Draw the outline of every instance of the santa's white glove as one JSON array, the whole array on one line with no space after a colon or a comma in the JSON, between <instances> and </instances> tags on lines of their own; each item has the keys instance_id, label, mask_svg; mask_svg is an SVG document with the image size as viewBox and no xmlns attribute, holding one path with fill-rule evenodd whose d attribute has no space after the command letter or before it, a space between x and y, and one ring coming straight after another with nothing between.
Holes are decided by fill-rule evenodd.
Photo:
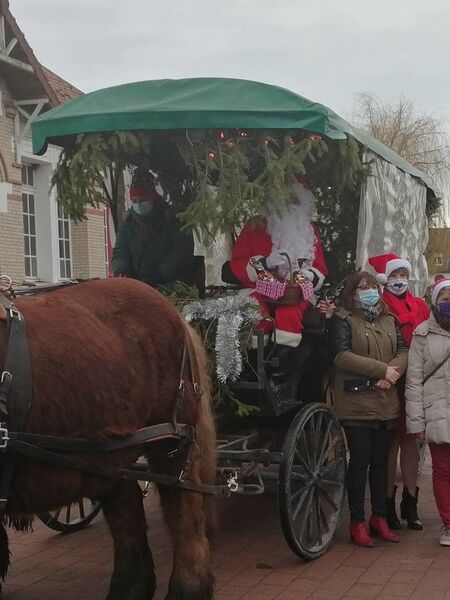
<instances>
[{"instance_id":1,"label":"santa's white glove","mask_svg":"<svg viewBox=\"0 0 450 600\"><path fill-rule=\"evenodd\" d=\"M282 251L273 251L270 255L266 257L265 261L268 269L273 269L287 265L287 257L282 255Z\"/></svg>"}]
</instances>

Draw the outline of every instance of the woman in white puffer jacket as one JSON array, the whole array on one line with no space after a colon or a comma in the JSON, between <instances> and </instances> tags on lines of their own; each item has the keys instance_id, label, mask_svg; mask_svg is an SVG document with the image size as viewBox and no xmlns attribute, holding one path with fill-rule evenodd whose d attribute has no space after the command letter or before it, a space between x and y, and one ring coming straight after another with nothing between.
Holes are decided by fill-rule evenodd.
<instances>
[{"instance_id":1,"label":"woman in white puffer jacket","mask_svg":"<svg viewBox=\"0 0 450 600\"><path fill-rule=\"evenodd\" d=\"M429 444L432 459L433 477L433 489L436 502L443 524L440 545L450 546L450 279L442 279L436 285L432 294L433 313L428 320L420 325L415 331L409 353L409 359L406 380L406 423L408 432L415 434L419 440L426 440Z\"/></svg>"}]
</instances>

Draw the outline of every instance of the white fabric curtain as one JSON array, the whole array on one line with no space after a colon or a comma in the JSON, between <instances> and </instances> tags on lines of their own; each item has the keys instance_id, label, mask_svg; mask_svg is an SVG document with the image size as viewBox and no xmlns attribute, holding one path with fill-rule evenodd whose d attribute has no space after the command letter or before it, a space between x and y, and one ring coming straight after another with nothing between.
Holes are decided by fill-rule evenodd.
<instances>
[{"instance_id":1,"label":"white fabric curtain","mask_svg":"<svg viewBox=\"0 0 450 600\"><path fill-rule=\"evenodd\" d=\"M230 259L232 243L231 242L231 236L224 234L218 234L213 242L212 240L205 241L194 234L194 254L204 256L205 260L205 265L206 285L220 286L225 284L221 278L221 270L224 263Z\"/></svg>"},{"instance_id":2,"label":"white fabric curtain","mask_svg":"<svg viewBox=\"0 0 450 600\"><path fill-rule=\"evenodd\" d=\"M370 256L393 252L408 260L412 267L412 273L410 289L415 294L422 295L426 287L428 274L426 261L424 255L428 241L428 224L425 212L426 202L426 188L423 183L389 163L368 150L363 158L371 164L371 174L362 190L359 215L356 261L356 267L373 272L367 261Z\"/></svg>"}]
</instances>

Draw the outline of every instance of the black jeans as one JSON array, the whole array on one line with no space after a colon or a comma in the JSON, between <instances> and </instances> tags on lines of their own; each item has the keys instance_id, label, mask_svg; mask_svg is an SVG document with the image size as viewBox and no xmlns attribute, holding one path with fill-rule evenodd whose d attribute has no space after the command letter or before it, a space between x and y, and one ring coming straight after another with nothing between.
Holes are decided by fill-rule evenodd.
<instances>
[{"instance_id":1,"label":"black jeans","mask_svg":"<svg viewBox=\"0 0 450 600\"><path fill-rule=\"evenodd\" d=\"M390 446L394 433L394 429L387 429L385 423L380 423L378 428L362 426L344 426L350 457L349 465L347 473L347 491L351 520L361 522L365 521L364 506L367 473L369 469L369 483L371 495L372 514L379 516L386 516L387 512L386 504L387 482L387 465Z\"/></svg>"}]
</instances>

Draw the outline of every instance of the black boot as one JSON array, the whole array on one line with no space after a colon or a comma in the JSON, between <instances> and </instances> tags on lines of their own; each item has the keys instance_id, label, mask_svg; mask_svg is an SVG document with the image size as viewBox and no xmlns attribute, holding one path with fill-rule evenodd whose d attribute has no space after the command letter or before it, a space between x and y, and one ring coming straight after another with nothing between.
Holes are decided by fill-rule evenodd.
<instances>
[{"instance_id":1,"label":"black boot","mask_svg":"<svg viewBox=\"0 0 450 600\"><path fill-rule=\"evenodd\" d=\"M418 516L417 508L418 496L419 488L416 488L416 492L414 496L410 494L407 488L404 488L400 507L401 511L401 518L407 521L408 528L418 531L423 530L423 526Z\"/></svg>"},{"instance_id":2,"label":"black boot","mask_svg":"<svg viewBox=\"0 0 450 600\"><path fill-rule=\"evenodd\" d=\"M395 495L396 497L397 486L394 486L394 492L392 497L386 498L387 514L387 520L390 530L401 530L401 525L396 512Z\"/></svg>"},{"instance_id":3,"label":"black boot","mask_svg":"<svg viewBox=\"0 0 450 600\"><path fill-rule=\"evenodd\" d=\"M277 344L271 357L270 363L271 365L271 380L277 385L285 383L291 378L293 373L294 359L296 355L297 349L292 347L280 344Z\"/></svg>"}]
</instances>

